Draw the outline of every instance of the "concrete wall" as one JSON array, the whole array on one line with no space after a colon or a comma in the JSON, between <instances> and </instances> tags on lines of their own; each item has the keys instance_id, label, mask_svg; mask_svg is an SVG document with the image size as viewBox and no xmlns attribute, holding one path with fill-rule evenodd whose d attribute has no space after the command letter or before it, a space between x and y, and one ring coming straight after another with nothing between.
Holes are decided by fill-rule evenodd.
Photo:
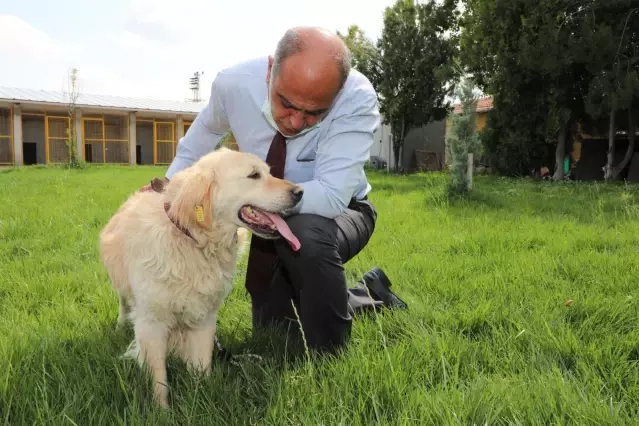
<instances>
[{"instance_id":1,"label":"concrete wall","mask_svg":"<svg viewBox=\"0 0 639 426\"><path fill-rule=\"evenodd\" d=\"M137 121L135 113L129 113L129 127L128 131L129 141L129 165L135 165L136 163L137 133Z\"/></svg>"},{"instance_id":2,"label":"concrete wall","mask_svg":"<svg viewBox=\"0 0 639 426\"><path fill-rule=\"evenodd\" d=\"M407 135L404 144L404 148L400 160L400 165L405 171L410 173L416 171L416 164L415 151L419 150L432 151L437 153L439 159L443 164L445 153L445 140L447 124L445 119L421 127L412 129ZM377 156L385 160L391 169L395 169L394 155L392 151L392 140L391 127L388 125L381 125L374 134L374 141L370 152L371 156Z\"/></svg>"},{"instance_id":3,"label":"concrete wall","mask_svg":"<svg viewBox=\"0 0 639 426\"><path fill-rule=\"evenodd\" d=\"M386 125L380 125L377 130L374 134L374 142L371 147L370 154L372 156L377 156L385 160L390 167L394 167L391 142L391 126L384 124Z\"/></svg>"},{"instance_id":4,"label":"concrete wall","mask_svg":"<svg viewBox=\"0 0 639 426\"><path fill-rule=\"evenodd\" d=\"M21 109L19 105L15 105L13 109L13 144L14 160L14 164L19 165L23 165L23 130Z\"/></svg>"},{"instance_id":5,"label":"concrete wall","mask_svg":"<svg viewBox=\"0 0 639 426\"><path fill-rule=\"evenodd\" d=\"M410 130L405 139L401 165L404 171L410 173L417 171L417 167L415 151L419 150L436 152L440 163L443 164L445 151L445 144L446 124L446 120L440 120L418 128L414 128Z\"/></svg>"}]
</instances>

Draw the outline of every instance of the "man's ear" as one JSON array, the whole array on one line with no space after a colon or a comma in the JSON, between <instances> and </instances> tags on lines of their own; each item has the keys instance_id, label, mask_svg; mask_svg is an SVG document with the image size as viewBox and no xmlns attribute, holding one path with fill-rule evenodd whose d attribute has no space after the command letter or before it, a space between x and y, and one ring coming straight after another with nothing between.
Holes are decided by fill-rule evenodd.
<instances>
[{"instance_id":1,"label":"man's ear","mask_svg":"<svg viewBox=\"0 0 639 426\"><path fill-rule=\"evenodd\" d=\"M171 202L169 214L184 226L197 226L208 229L212 228L212 218L210 192L212 191L214 177L212 173L207 176L200 172L196 171L188 171L178 177L181 181L179 190Z\"/></svg>"},{"instance_id":2,"label":"man's ear","mask_svg":"<svg viewBox=\"0 0 639 426\"><path fill-rule=\"evenodd\" d=\"M274 57L271 55L269 55L268 60L268 65L266 77L266 84L268 85L270 82L270 77L272 70L272 66L274 61Z\"/></svg>"}]
</instances>

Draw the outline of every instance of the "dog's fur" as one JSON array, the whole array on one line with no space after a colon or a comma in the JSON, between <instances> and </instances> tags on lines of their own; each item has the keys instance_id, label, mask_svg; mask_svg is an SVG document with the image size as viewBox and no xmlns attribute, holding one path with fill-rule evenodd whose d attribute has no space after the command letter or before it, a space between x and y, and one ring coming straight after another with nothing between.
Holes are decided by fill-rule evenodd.
<instances>
[{"instance_id":1,"label":"dog's fur","mask_svg":"<svg viewBox=\"0 0 639 426\"><path fill-rule=\"evenodd\" d=\"M100 234L100 254L114 288L119 296L119 326L130 320L136 336L127 353L150 370L154 383L154 394L162 406L168 405L166 355L173 350L186 362L191 371L210 372L218 310L231 290L237 261L248 241L250 228L237 216L244 204L286 215L298 202L291 194L298 186L270 175L268 165L255 156L222 148L204 156L192 166L174 175L161 193L153 191L137 191L117 211ZM170 220L169 214L193 235L195 241L186 235ZM164 208L165 201L171 203L167 214ZM198 205L203 216L195 210Z\"/></svg>"}]
</instances>

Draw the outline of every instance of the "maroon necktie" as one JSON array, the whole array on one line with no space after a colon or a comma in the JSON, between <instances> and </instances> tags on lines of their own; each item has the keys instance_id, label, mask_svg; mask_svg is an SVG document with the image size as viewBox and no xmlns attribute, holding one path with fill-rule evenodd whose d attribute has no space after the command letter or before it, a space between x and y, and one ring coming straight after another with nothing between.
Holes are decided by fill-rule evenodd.
<instances>
[{"instance_id":1,"label":"maroon necktie","mask_svg":"<svg viewBox=\"0 0 639 426\"><path fill-rule=\"evenodd\" d=\"M247 289L251 292L263 290L267 290L276 257L274 242L253 235L251 240L245 284ZM278 130L273 139L265 161L270 167L271 173L274 177L282 179L284 175L285 162L286 158L286 142L284 137Z\"/></svg>"}]
</instances>

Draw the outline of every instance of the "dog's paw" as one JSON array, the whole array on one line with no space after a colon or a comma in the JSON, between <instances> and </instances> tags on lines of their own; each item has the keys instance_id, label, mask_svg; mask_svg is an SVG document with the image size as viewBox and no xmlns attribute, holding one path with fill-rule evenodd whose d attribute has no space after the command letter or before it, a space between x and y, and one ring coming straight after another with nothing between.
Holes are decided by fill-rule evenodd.
<instances>
[{"instance_id":1,"label":"dog's paw","mask_svg":"<svg viewBox=\"0 0 639 426\"><path fill-rule=\"evenodd\" d=\"M133 341L131 341L126 351L121 355L119 357L120 360L134 360L138 361L139 356L140 352L136 342L134 339Z\"/></svg>"}]
</instances>

